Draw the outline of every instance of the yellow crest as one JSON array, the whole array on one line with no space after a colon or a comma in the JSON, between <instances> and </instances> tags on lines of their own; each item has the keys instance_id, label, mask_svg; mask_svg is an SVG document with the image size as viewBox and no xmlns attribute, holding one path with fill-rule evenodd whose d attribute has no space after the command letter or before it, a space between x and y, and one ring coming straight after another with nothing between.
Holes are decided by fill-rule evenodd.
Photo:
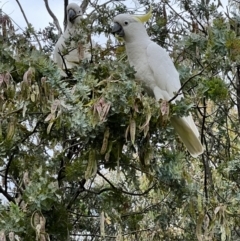
<instances>
[{"instance_id":1,"label":"yellow crest","mask_svg":"<svg viewBox=\"0 0 240 241\"><path fill-rule=\"evenodd\" d=\"M144 15L133 15L134 18L143 23L147 21L151 18L152 14L152 6L150 6L150 10Z\"/></svg>"}]
</instances>

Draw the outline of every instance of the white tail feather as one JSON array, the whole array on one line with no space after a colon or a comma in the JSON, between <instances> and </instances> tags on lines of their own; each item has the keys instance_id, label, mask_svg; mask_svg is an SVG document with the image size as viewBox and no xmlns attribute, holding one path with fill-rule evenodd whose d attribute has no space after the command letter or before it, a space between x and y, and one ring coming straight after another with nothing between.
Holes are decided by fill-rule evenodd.
<instances>
[{"instance_id":1,"label":"white tail feather","mask_svg":"<svg viewBox=\"0 0 240 241\"><path fill-rule=\"evenodd\" d=\"M195 124L191 116L187 116L189 117L173 117L171 118L171 122L175 130L180 137L182 141L188 150L190 154L194 157L196 157L201 154L202 154L204 150L202 145L199 139L199 133Z\"/></svg>"}]
</instances>

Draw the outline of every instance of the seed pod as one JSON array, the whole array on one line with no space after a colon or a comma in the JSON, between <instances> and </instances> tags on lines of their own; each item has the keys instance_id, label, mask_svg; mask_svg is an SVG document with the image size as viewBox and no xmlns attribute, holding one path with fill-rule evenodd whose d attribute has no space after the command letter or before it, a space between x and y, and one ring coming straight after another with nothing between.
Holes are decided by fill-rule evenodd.
<instances>
[{"instance_id":1,"label":"seed pod","mask_svg":"<svg viewBox=\"0 0 240 241\"><path fill-rule=\"evenodd\" d=\"M166 122L168 120L169 114L169 105L168 101L164 100L163 100L160 105L161 115L162 113L162 118L163 122Z\"/></svg>"},{"instance_id":2,"label":"seed pod","mask_svg":"<svg viewBox=\"0 0 240 241\"><path fill-rule=\"evenodd\" d=\"M23 182L26 187L29 185L30 181L29 176L29 172L27 171L25 171L23 175Z\"/></svg>"},{"instance_id":3,"label":"seed pod","mask_svg":"<svg viewBox=\"0 0 240 241\"><path fill-rule=\"evenodd\" d=\"M23 110L22 115L24 119L27 109L27 106L26 101L23 106Z\"/></svg>"},{"instance_id":4,"label":"seed pod","mask_svg":"<svg viewBox=\"0 0 240 241\"><path fill-rule=\"evenodd\" d=\"M131 117L129 126L130 130L130 138L133 145L135 142L136 127L136 124L135 119L132 118Z\"/></svg>"},{"instance_id":5,"label":"seed pod","mask_svg":"<svg viewBox=\"0 0 240 241\"><path fill-rule=\"evenodd\" d=\"M35 68L31 67L29 67L29 69L25 72L23 77L23 81L27 82L30 86L31 84L35 79Z\"/></svg>"},{"instance_id":6,"label":"seed pod","mask_svg":"<svg viewBox=\"0 0 240 241\"><path fill-rule=\"evenodd\" d=\"M144 128L144 139L146 137L149 131L149 124L147 124Z\"/></svg>"},{"instance_id":7,"label":"seed pod","mask_svg":"<svg viewBox=\"0 0 240 241\"><path fill-rule=\"evenodd\" d=\"M147 146L145 150L144 157L144 162L145 166L149 166L150 164L151 159L152 161L153 155L153 151L151 147L149 146Z\"/></svg>"},{"instance_id":8,"label":"seed pod","mask_svg":"<svg viewBox=\"0 0 240 241\"><path fill-rule=\"evenodd\" d=\"M100 233L103 238L105 237L105 224L104 226L105 218L104 213L102 210L100 217Z\"/></svg>"},{"instance_id":9,"label":"seed pod","mask_svg":"<svg viewBox=\"0 0 240 241\"><path fill-rule=\"evenodd\" d=\"M4 231L0 231L0 240L2 241L6 241L6 236Z\"/></svg>"},{"instance_id":10,"label":"seed pod","mask_svg":"<svg viewBox=\"0 0 240 241\"><path fill-rule=\"evenodd\" d=\"M7 133L6 140L11 140L13 137L15 133L16 121L16 119L15 118L11 118L8 124Z\"/></svg>"},{"instance_id":11,"label":"seed pod","mask_svg":"<svg viewBox=\"0 0 240 241\"><path fill-rule=\"evenodd\" d=\"M105 155L105 159L107 163L109 161L111 150L112 152L113 141L110 141L108 147L107 153Z\"/></svg>"},{"instance_id":12,"label":"seed pod","mask_svg":"<svg viewBox=\"0 0 240 241\"><path fill-rule=\"evenodd\" d=\"M34 91L37 98L38 99L40 98L38 97L42 97L40 95L40 91L39 87L37 83L36 82L34 86L35 88L34 87L35 91Z\"/></svg>"},{"instance_id":13,"label":"seed pod","mask_svg":"<svg viewBox=\"0 0 240 241\"><path fill-rule=\"evenodd\" d=\"M47 130L47 134L49 134L51 130L54 123L54 121L51 121L48 125Z\"/></svg>"},{"instance_id":14,"label":"seed pod","mask_svg":"<svg viewBox=\"0 0 240 241\"><path fill-rule=\"evenodd\" d=\"M147 108L146 120L144 124L143 125L139 127L140 131L145 130L145 128L148 124L149 126L149 124L152 114L150 110L150 106L149 108Z\"/></svg>"},{"instance_id":15,"label":"seed pod","mask_svg":"<svg viewBox=\"0 0 240 241\"><path fill-rule=\"evenodd\" d=\"M10 241L15 241L15 237L13 236L15 236L14 232L9 232L9 235L8 236Z\"/></svg>"},{"instance_id":16,"label":"seed pod","mask_svg":"<svg viewBox=\"0 0 240 241\"><path fill-rule=\"evenodd\" d=\"M30 98L32 102L35 102L36 98L35 99L35 94L33 93L31 93Z\"/></svg>"},{"instance_id":17,"label":"seed pod","mask_svg":"<svg viewBox=\"0 0 240 241\"><path fill-rule=\"evenodd\" d=\"M9 85L6 92L8 99L12 99L16 96L15 95L16 90L14 85L12 84L10 85Z\"/></svg>"},{"instance_id":18,"label":"seed pod","mask_svg":"<svg viewBox=\"0 0 240 241\"><path fill-rule=\"evenodd\" d=\"M36 227L40 222L40 216L38 212L35 212L33 218L32 223L33 221L33 227Z\"/></svg>"},{"instance_id":19,"label":"seed pod","mask_svg":"<svg viewBox=\"0 0 240 241\"><path fill-rule=\"evenodd\" d=\"M127 142L129 131L129 125L128 125L126 130L125 133L125 138Z\"/></svg>"},{"instance_id":20,"label":"seed pod","mask_svg":"<svg viewBox=\"0 0 240 241\"><path fill-rule=\"evenodd\" d=\"M45 232L46 218L44 216L40 216L40 220L41 230L42 233L46 233Z\"/></svg>"},{"instance_id":21,"label":"seed pod","mask_svg":"<svg viewBox=\"0 0 240 241\"><path fill-rule=\"evenodd\" d=\"M85 172L85 179L89 179L92 176L96 174L97 170L97 164L96 160L95 151L96 150L92 149L89 151L89 155L87 168Z\"/></svg>"},{"instance_id":22,"label":"seed pod","mask_svg":"<svg viewBox=\"0 0 240 241\"><path fill-rule=\"evenodd\" d=\"M46 77L42 77L41 80L41 84L43 91L43 93L45 97L49 97L49 92L50 94L49 87L49 86L47 82L46 83L47 78Z\"/></svg>"},{"instance_id":23,"label":"seed pod","mask_svg":"<svg viewBox=\"0 0 240 241\"><path fill-rule=\"evenodd\" d=\"M100 152L101 155L105 154L106 150L107 150L108 142L109 135L110 131L109 133L109 128L107 127L104 133L104 136L102 146Z\"/></svg>"},{"instance_id":24,"label":"seed pod","mask_svg":"<svg viewBox=\"0 0 240 241\"><path fill-rule=\"evenodd\" d=\"M97 172L98 169L96 157L94 159L92 170L91 176L95 176Z\"/></svg>"},{"instance_id":25,"label":"seed pod","mask_svg":"<svg viewBox=\"0 0 240 241\"><path fill-rule=\"evenodd\" d=\"M26 81L22 81L20 85L21 91L21 97L24 99L28 99L29 97L31 87L29 85Z\"/></svg>"}]
</instances>

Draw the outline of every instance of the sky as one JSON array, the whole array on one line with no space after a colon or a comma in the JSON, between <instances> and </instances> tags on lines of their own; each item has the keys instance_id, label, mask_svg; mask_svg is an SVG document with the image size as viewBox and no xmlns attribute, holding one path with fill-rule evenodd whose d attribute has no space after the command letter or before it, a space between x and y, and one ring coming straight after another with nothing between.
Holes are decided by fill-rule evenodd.
<instances>
[{"instance_id":1,"label":"sky","mask_svg":"<svg viewBox=\"0 0 240 241\"><path fill-rule=\"evenodd\" d=\"M49 25L49 22L53 23L53 20L47 11L44 0L18 0L20 3L24 11L29 23L31 23L36 31L44 29L45 27ZM3 13L9 16L14 20L15 24L14 23L15 30L23 30L28 26L19 7L16 0L0 0L0 9L2 9ZM63 10L64 0L48 0L49 6L50 8L57 18L63 31L64 8ZM107 39L104 35L99 35L95 36L92 36L93 40L99 44L104 47L106 45ZM125 0L126 5L133 8L136 4L137 0ZM73 2L80 5L83 0L69 0L69 3ZM107 0L99 0L98 2L101 4ZM16 23L18 26L20 27L16 27Z\"/></svg>"},{"instance_id":2,"label":"sky","mask_svg":"<svg viewBox=\"0 0 240 241\"><path fill-rule=\"evenodd\" d=\"M24 10L29 22L32 23L36 31L37 30L42 29L46 26L48 26L48 22L54 22L48 13L45 6L44 0L19 0ZM17 0L0 0L0 9L5 13L9 15L20 27L24 29L27 25L22 14L16 1ZM59 21L61 27L63 28L63 0L48 0L50 8L55 14ZM222 3L224 7L223 10L226 10L226 7L228 3L228 0L221 0ZM81 1L82 0L69 0L69 2L74 2L80 5ZM127 4L131 1L126 1ZM131 2L135 2L136 1L132 0Z\"/></svg>"},{"instance_id":3,"label":"sky","mask_svg":"<svg viewBox=\"0 0 240 241\"><path fill-rule=\"evenodd\" d=\"M19 0L20 3L25 12L27 18L29 22L33 24L34 28L37 30L42 29L46 26L48 26L48 22L54 22L48 13L45 6L44 0ZM0 7L4 13L8 14L20 27L24 29L27 25L21 12L16 0L0 0ZM49 5L51 9L55 14L59 21L61 27L63 28L63 0L49 0ZM75 0L77 1L70 1L73 2L80 3L80 1Z\"/></svg>"}]
</instances>

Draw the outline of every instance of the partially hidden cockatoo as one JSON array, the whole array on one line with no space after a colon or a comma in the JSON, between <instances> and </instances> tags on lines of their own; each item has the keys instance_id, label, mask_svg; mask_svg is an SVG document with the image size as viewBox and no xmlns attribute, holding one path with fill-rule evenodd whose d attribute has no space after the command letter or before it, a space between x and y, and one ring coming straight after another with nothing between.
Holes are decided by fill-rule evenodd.
<instances>
[{"instance_id":1,"label":"partially hidden cockatoo","mask_svg":"<svg viewBox=\"0 0 240 241\"><path fill-rule=\"evenodd\" d=\"M55 46L53 57L54 62L57 63L58 67L62 69L70 69L80 64L81 60L86 59L91 60L91 54L89 51L90 47L89 43L83 45L75 39L81 34L80 23L83 15L82 10L78 4L74 3L70 3L67 7L67 25L66 29L57 42Z\"/></svg>"},{"instance_id":2,"label":"partially hidden cockatoo","mask_svg":"<svg viewBox=\"0 0 240 241\"><path fill-rule=\"evenodd\" d=\"M166 50L161 47L151 40L148 35L143 23L147 21L152 15L150 10L147 14L139 16L140 15L120 14L113 19L114 24L112 27L112 33L124 38L126 51L130 65L133 66L136 72L135 76L136 80L142 82L144 88L149 92L154 94L156 100L162 100L167 101L171 100L180 89L181 85L179 78L179 75L171 59ZM191 115L184 117L179 117L173 116L170 120L172 125L191 155L195 157L203 153L203 147L199 139L199 133ZM177 100L183 98L183 94L176 97Z\"/></svg>"}]
</instances>

